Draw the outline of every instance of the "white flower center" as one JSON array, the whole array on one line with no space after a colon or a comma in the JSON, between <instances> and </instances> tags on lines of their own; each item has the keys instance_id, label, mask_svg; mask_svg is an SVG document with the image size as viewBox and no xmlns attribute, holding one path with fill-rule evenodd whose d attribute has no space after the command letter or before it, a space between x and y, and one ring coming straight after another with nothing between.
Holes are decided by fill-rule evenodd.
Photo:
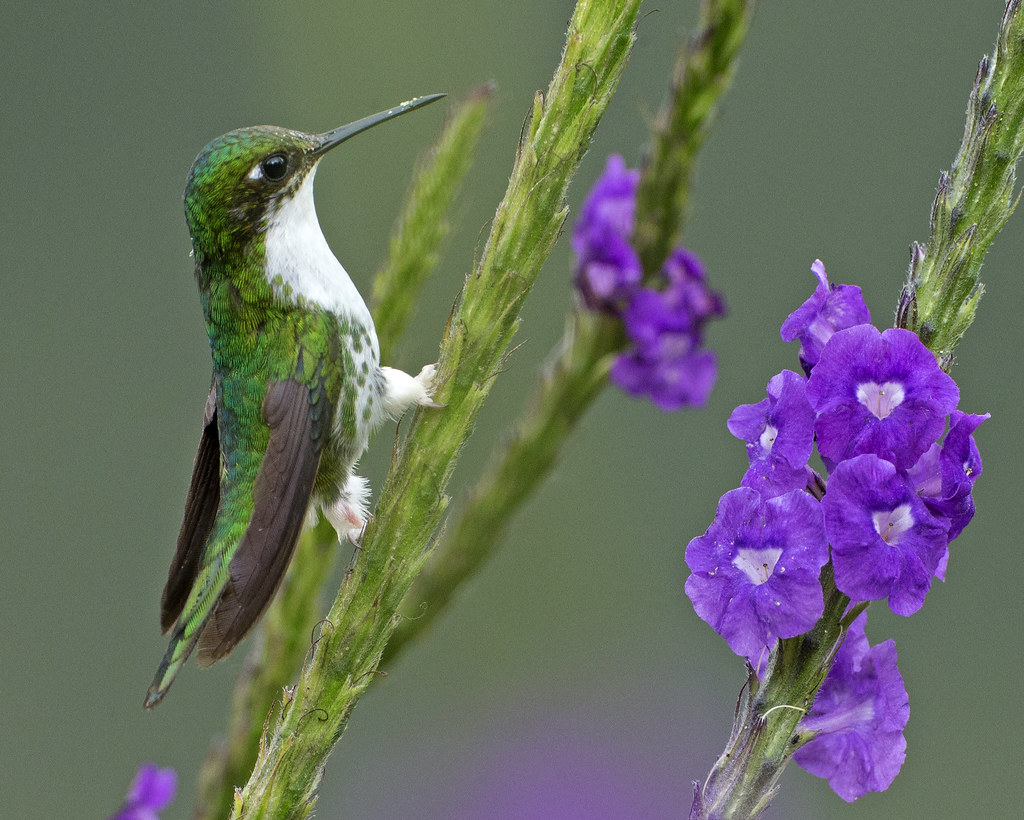
<instances>
[{"instance_id":1,"label":"white flower center","mask_svg":"<svg viewBox=\"0 0 1024 820\"><path fill-rule=\"evenodd\" d=\"M756 585L762 584L769 580L782 553L780 548L746 549L741 548L737 552L732 564L740 570Z\"/></svg>"},{"instance_id":2,"label":"white flower center","mask_svg":"<svg viewBox=\"0 0 1024 820\"><path fill-rule=\"evenodd\" d=\"M856 393L857 400L879 419L883 419L890 415L905 399L905 392L901 384L897 382L887 382L880 384L873 382L865 382L858 385Z\"/></svg>"},{"instance_id":3,"label":"white flower center","mask_svg":"<svg viewBox=\"0 0 1024 820\"><path fill-rule=\"evenodd\" d=\"M903 504L890 511L884 511L875 512L872 517L876 531L886 544L893 544L898 542L900 535L909 530L914 526L915 521L909 504Z\"/></svg>"},{"instance_id":4,"label":"white flower center","mask_svg":"<svg viewBox=\"0 0 1024 820\"><path fill-rule=\"evenodd\" d=\"M760 437L759 443L762 449L765 453L770 453L774 442L778 434L777 428L769 424L765 428Z\"/></svg>"}]
</instances>

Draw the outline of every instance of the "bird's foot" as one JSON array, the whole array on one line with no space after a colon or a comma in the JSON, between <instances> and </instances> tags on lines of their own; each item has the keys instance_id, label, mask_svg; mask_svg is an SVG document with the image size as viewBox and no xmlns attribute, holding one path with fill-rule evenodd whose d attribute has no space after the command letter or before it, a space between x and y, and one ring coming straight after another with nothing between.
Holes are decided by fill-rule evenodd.
<instances>
[{"instance_id":1,"label":"bird's foot","mask_svg":"<svg viewBox=\"0 0 1024 820\"><path fill-rule=\"evenodd\" d=\"M369 519L367 504L369 489L367 480L361 476L350 475L338 499L332 504L323 506L323 514L336 530L340 542L347 540L351 543L358 546Z\"/></svg>"},{"instance_id":2,"label":"bird's foot","mask_svg":"<svg viewBox=\"0 0 1024 820\"><path fill-rule=\"evenodd\" d=\"M437 370L437 363L424 366L414 379L414 381L423 387L423 395L416 400L418 405L438 409L443 409L446 405L437 403L433 401L433 395Z\"/></svg>"},{"instance_id":3,"label":"bird's foot","mask_svg":"<svg viewBox=\"0 0 1024 820\"><path fill-rule=\"evenodd\" d=\"M424 366L416 377L411 376L403 371L388 367L380 367L385 379L386 388L383 398L383 404L388 416L397 418L414 405L438 408L445 406L433 402L433 392L436 373L436 364Z\"/></svg>"}]
</instances>

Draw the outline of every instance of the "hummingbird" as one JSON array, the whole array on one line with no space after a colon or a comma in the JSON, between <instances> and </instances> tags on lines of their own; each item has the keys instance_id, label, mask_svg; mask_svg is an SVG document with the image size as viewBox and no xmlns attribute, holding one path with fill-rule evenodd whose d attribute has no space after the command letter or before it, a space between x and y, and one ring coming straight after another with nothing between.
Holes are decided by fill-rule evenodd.
<instances>
[{"instance_id":1,"label":"hummingbird","mask_svg":"<svg viewBox=\"0 0 1024 820\"><path fill-rule=\"evenodd\" d=\"M331 251L315 214L313 187L317 165L327 152L364 130L442 98L442 93L417 98L325 133L315 135L267 125L236 129L208 143L191 167L183 199L213 364L212 380L179 536L161 602L161 628L171 639L143 703L147 709L157 705L196 646L199 666L207 666L228 654L256 623L281 583L303 526L323 514L340 538L357 543L367 521L368 482L353 472L373 428L417 405L440 407L431 400L435 366L425 366L416 377L379 364L379 346L371 314L347 272Z\"/></svg>"}]
</instances>

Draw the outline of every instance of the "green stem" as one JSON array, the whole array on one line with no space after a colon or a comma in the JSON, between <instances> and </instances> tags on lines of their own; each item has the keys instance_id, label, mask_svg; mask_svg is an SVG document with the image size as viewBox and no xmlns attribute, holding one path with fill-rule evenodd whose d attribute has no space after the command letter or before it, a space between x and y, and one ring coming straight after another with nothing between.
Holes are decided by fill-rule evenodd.
<instances>
[{"instance_id":1,"label":"green stem","mask_svg":"<svg viewBox=\"0 0 1024 820\"><path fill-rule=\"evenodd\" d=\"M845 633L841 621L849 599L834 587L832 568L828 563L821 575L825 604L823 615L813 629L804 635L780 641L770 656L760 680L753 670L749 671L747 684L738 706L729 743L702 787L696 790L691 820L753 820L765 809L778 789L777 783L798 743L797 724L810 708Z\"/></svg>"},{"instance_id":2,"label":"green stem","mask_svg":"<svg viewBox=\"0 0 1024 820\"><path fill-rule=\"evenodd\" d=\"M373 314L383 362L389 362L394 344L404 329L425 283L437 265L439 248L449 232L448 212L455 195L471 165L494 91L493 85L476 87L452 112L439 139L427 157L420 158L411 188L405 199L406 205L390 237L387 264L375 275L373 287Z\"/></svg>"},{"instance_id":3,"label":"green stem","mask_svg":"<svg viewBox=\"0 0 1024 820\"><path fill-rule=\"evenodd\" d=\"M979 272L991 243L1016 206L1015 167L1024 149L1024 20L1021 13L1021 0L1009 0L1005 7L995 51L981 60L969 100L964 136L950 172L941 175L931 214L931 235L926 247L914 242L908 277L897 313L897 326L915 331L948 370L954 349L972 322L983 290Z\"/></svg>"},{"instance_id":4,"label":"green stem","mask_svg":"<svg viewBox=\"0 0 1024 820\"><path fill-rule=\"evenodd\" d=\"M446 533L406 598L405 610L411 617L401 623L386 650L384 662L389 663L445 610L460 583L473 572L499 547L511 516L546 478L574 427L606 384L606 376L613 355L622 349L625 340L619 322L578 311L568 318L566 331L541 374L532 399L504 447L495 453L485 474L466 503L460 518ZM681 232L696 154L705 137L720 95L726 90L753 9L751 0L704 0L700 15L701 27L679 53L668 101L658 118L655 147L641 174L635 241L649 275L657 271Z\"/></svg>"},{"instance_id":5,"label":"green stem","mask_svg":"<svg viewBox=\"0 0 1024 820\"><path fill-rule=\"evenodd\" d=\"M541 374L531 405L468 499L461 515L442 540L407 595L405 607L412 616L401 621L387 647L381 664L387 665L446 608L460 583L475 572L499 546L513 513L539 486L555 464L564 443L587 408L604 387L611 355L622 347L622 331L620 322L590 313L579 313L570 318L570 325L558 349ZM422 610L413 610L417 602L428 602Z\"/></svg>"},{"instance_id":6,"label":"green stem","mask_svg":"<svg viewBox=\"0 0 1024 820\"><path fill-rule=\"evenodd\" d=\"M331 577L340 550L333 528L323 523L317 528L304 532L298 544L291 568L261 624L235 686L227 735L213 742L199 775L197 803L193 813L193 820L213 820L227 816L232 806L235 786L245 782L255 763L259 742L268 718L279 703L284 686L293 679L310 647L315 626L323 611L323 582Z\"/></svg>"},{"instance_id":7,"label":"green stem","mask_svg":"<svg viewBox=\"0 0 1024 820\"><path fill-rule=\"evenodd\" d=\"M674 245L679 243L688 207L694 163L714 121L719 99L731 83L739 51L746 37L754 7L754 0L704 0L700 9L698 25L687 47L680 49L674 67L668 102L659 114L655 125L652 151L645 163L638 190L637 221L634 233L634 243L648 277L656 274Z\"/></svg>"},{"instance_id":8,"label":"green stem","mask_svg":"<svg viewBox=\"0 0 1024 820\"><path fill-rule=\"evenodd\" d=\"M343 733L354 704L370 684L397 620L397 608L423 563L447 505L445 492L460 450L499 370L519 321L518 311L561 229L566 214L564 202L568 184L615 89L630 52L639 1L579 0L570 23L564 55L546 94L536 96L533 111L518 150L507 193L499 207L479 267L468 276L459 303L446 327L440 357L437 399L448 407L416 413L407 443L397 455L355 566L345 579L295 687L265 735L252 777L235 799L233 818L302 818L312 811L327 757Z\"/></svg>"}]
</instances>

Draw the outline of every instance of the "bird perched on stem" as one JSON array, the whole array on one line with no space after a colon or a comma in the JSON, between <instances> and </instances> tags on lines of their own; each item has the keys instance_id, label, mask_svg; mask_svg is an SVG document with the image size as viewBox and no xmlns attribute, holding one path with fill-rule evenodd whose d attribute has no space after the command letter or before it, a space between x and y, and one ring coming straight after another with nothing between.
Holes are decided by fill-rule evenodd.
<instances>
[{"instance_id":1,"label":"bird perched on stem","mask_svg":"<svg viewBox=\"0 0 1024 820\"><path fill-rule=\"evenodd\" d=\"M353 472L374 427L416 405L432 406L433 364L414 376L379 364L379 346L370 312L348 275L329 248L316 217L312 190L316 168L325 153L357 133L443 97L439 94L418 98L318 136L265 125L239 129L213 140L194 161L185 191L185 209L213 362L213 377L180 533L161 602L161 626L172 638L143 703L149 709L159 702L198 643L198 663L204 667L227 655L254 625L271 600L286 571L304 522L322 512L343 539L358 540L367 520L367 483Z\"/></svg>"}]
</instances>

